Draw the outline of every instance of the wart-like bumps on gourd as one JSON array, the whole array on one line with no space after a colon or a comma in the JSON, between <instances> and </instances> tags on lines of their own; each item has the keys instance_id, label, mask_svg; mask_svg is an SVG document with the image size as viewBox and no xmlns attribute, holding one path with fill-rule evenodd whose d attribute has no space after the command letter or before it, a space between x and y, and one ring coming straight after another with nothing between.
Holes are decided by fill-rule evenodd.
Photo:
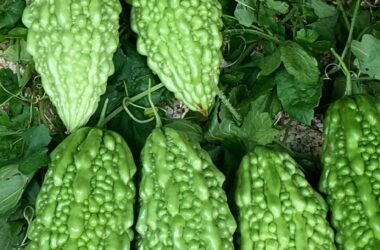
<instances>
[{"instance_id":1,"label":"wart-like bumps on gourd","mask_svg":"<svg viewBox=\"0 0 380 250\"><path fill-rule=\"evenodd\" d=\"M142 169L142 177L139 192L139 200L140 206L136 229L139 235L137 239L137 249L145 250L168 249L194 249L233 250L233 234L236 228L236 223L227 204L227 197L222 187L225 177L215 166L207 152L200 147L199 143L194 142L184 134L167 127L154 129L147 139L141 155Z\"/></svg>"},{"instance_id":2,"label":"wart-like bumps on gourd","mask_svg":"<svg viewBox=\"0 0 380 250\"><path fill-rule=\"evenodd\" d=\"M51 154L51 162L36 202L36 216L28 229L28 236L30 240L27 250L39 250L62 249L70 250L87 249L109 250L114 249L130 249L130 243L134 236L132 228L134 217L135 186L133 179L136 169L130 149L122 137L113 131L85 127L77 130L65 139Z\"/></svg>"},{"instance_id":3,"label":"wart-like bumps on gourd","mask_svg":"<svg viewBox=\"0 0 380 250\"><path fill-rule=\"evenodd\" d=\"M327 201L331 210L332 224L337 231L336 239L339 249L380 249L380 204L379 200L380 192L380 149L379 145L380 133L380 103L372 97L364 95L354 95L339 99L329 107L325 121L324 138L322 156L323 170L320 182L320 188L327 196Z\"/></svg>"},{"instance_id":4,"label":"wart-like bumps on gourd","mask_svg":"<svg viewBox=\"0 0 380 250\"><path fill-rule=\"evenodd\" d=\"M220 70L222 59L221 47L224 40L220 31L222 26L222 8L218 0L189 0L185 1L177 0L132 0L131 27L138 34L137 47L139 53L147 57L148 66L156 73L164 85L192 110L207 115L218 92L218 86Z\"/></svg>"},{"instance_id":5,"label":"wart-like bumps on gourd","mask_svg":"<svg viewBox=\"0 0 380 250\"><path fill-rule=\"evenodd\" d=\"M243 159L237 173L237 187L235 193L235 200L238 212L239 237L240 250L263 249L305 249L334 250L334 233L327 220L327 205L321 196L310 185L296 163L289 154L258 146L255 151L246 155Z\"/></svg>"},{"instance_id":6,"label":"wart-like bumps on gourd","mask_svg":"<svg viewBox=\"0 0 380 250\"><path fill-rule=\"evenodd\" d=\"M25 9L22 20L28 29L27 44L27 51L32 55L36 69L41 76L43 88L56 108L59 115L68 130L71 131L85 124L96 110L101 95L105 92L107 79L114 71L113 56L119 41L119 15L121 11L120 2L115 0L106 1L102 0L65 1L61 0L52 1L42 0L35 0Z\"/></svg>"}]
</instances>

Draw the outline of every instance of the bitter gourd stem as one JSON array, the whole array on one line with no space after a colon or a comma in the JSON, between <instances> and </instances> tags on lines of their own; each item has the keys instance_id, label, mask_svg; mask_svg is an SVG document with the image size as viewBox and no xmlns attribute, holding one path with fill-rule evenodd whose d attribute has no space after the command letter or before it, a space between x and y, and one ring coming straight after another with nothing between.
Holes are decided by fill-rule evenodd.
<instances>
[{"instance_id":1,"label":"bitter gourd stem","mask_svg":"<svg viewBox=\"0 0 380 250\"><path fill-rule=\"evenodd\" d=\"M21 80L20 64L21 58L21 52L20 39L16 39L16 44L17 58L16 69L18 84L20 84Z\"/></svg>"},{"instance_id":2,"label":"bitter gourd stem","mask_svg":"<svg viewBox=\"0 0 380 250\"><path fill-rule=\"evenodd\" d=\"M230 30L227 30L223 31L223 33L231 35L238 34L247 33L257 35L260 37L264 38L273 42L277 44L280 44L281 41L277 38L275 37L260 31L251 29L234 29Z\"/></svg>"},{"instance_id":3,"label":"bitter gourd stem","mask_svg":"<svg viewBox=\"0 0 380 250\"><path fill-rule=\"evenodd\" d=\"M341 57L337 54L333 48L331 48L331 51L336 58L340 64L342 68L342 70L346 77L346 84L345 95L347 96L353 94L353 89L352 84L351 75L346 65Z\"/></svg>"},{"instance_id":4,"label":"bitter gourd stem","mask_svg":"<svg viewBox=\"0 0 380 250\"><path fill-rule=\"evenodd\" d=\"M354 29L360 6L360 0L357 0L354 11L350 26L349 33L346 44L341 56L341 57L343 61L351 45L353 34ZM332 74L338 71L339 69L339 67L334 67L326 74L328 75Z\"/></svg>"},{"instance_id":5,"label":"bitter gourd stem","mask_svg":"<svg viewBox=\"0 0 380 250\"><path fill-rule=\"evenodd\" d=\"M218 95L222 102L227 108L233 116L238 123L241 123L242 121L242 119L240 115L232 105L228 99L220 89L218 89Z\"/></svg>"},{"instance_id":6,"label":"bitter gourd stem","mask_svg":"<svg viewBox=\"0 0 380 250\"><path fill-rule=\"evenodd\" d=\"M109 99L107 98L104 103L101 113L100 118L97 124L97 127L101 128L103 127L105 123L104 123L106 112L108 105Z\"/></svg>"},{"instance_id":7,"label":"bitter gourd stem","mask_svg":"<svg viewBox=\"0 0 380 250\"><path fill-rule=\"evenodd\" d=\"M162 126L162 123L159 115L155 107L151 97L151 79L149 79L148 90L148 99L151 106L153 110L156 120L156 128L158 128Z\"/></svg>"},{"instance_id":8,"label":"bitter gourd stem","mask_svg":"<svg viewBox=\"0 0 380 250\"><path fill-rule=\"evenodd\" d=\"M122 104L104 119L104 124L108 123L111 120L124 110L124 108ZM140 93L135 96L134 96L129 99L129 103L132 103L137 101L143 98L148 95L149 91L150 90L146 90L146 91ZM151 92L157 91L158 90L165 86L161 83L156 85L151 88Z\"/></svg>"},{"instance_id":9,"label":"bitter gourd stem","mask_svg":"<svg viewBox=\"0 0 380 250\"><path fill-rule=\"evenodd\" d=\"M348 38L344 49L342 53L341 57L344 61L344 59L348 51L351 46L351 45L353 34L354 29L360 6L361 0L357 0L356 3L352 19L349 32Z\"/></svg>"},{"instance_id":10,"label":"bitter gourd stem","mask_svg":"<svg viewBox=\"0 0 380 250\"><path fill-rule=\"evenodd\" d=\"M349 31L351 26L345 11L341 0L338 0L337 3L338 7L342 14L345 24L347 29L348 29Z\"/></svg>"},{"instance_id":11,"label":"bitter gourd stem","mask_svg":"<svg viewBox=\"0 0 380 250\"><path fill-rule=\"evenodd\" d=\"M130 102L135 102L141 99L149 94L149 89L142 92L137 95L130 98ZM160 83L161 84L158 84L152 87L150 91L152 92L156 91L161 88L164 87L164 84Z\"/></svg>"}]
</instances>

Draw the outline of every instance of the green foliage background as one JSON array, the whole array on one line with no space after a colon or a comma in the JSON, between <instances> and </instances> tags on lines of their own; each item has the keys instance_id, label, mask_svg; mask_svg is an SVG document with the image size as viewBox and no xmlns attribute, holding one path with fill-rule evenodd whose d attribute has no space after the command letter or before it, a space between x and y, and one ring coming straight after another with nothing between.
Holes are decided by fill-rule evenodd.
<instances>
[{"instance_id":1,"label":"green foliage background","mask_svg":"<svg viewBox=\"0 0 380 250\"><path fill-rule=\"evenodd\" d=\"M225 189L230 191L233 184L234 174L242 156L257 145L266 145L287 151L299 162L310 181L316 185L319 178L319 159L293 151L278 139L278 134L290 128L278 125L277 120L279 112L287 113L291 119L309 126L315 116L324 113L329 104L343 96L347 86L346 76L332 50L337 53L348 69L355 93L367 93L380 99L380 10L374 1L350 1L304 0L286 1L264 0L220 0L223 6L224 36L222 73L220 77L220 86L229 101L236 109L239 117L233 116L222 100L218 100L209 117L205 118L194 112L187 112L171 93L161 88L152 93L153 100L165 124L184 132L199 142L209 152L214 162L226 175ZM27 31L20 20L26 2L22 0L0 0L0 246L4 249L22 249L27 242L25 235L28 225L34 214L34 206L49 160L48 155L67 135L48 98L44 93L39 78L34 69L33 62L25 49ZM138 54L135 47L136 35L130 30L129 21L130 6L123 2L123 11L120 17L120 45L114 56L115 72L109 79L106 93L102 97L98 110L87 126L96 126L105 100L108 99L106 128L116 131L125 138L133 152L138 166L140 152L148 135L155 126L155 122L138 123L125 112L122 105L147 90L149 78L155 86L161 82L147 67L146 58ZM128 109L137 119L144 120L154 116L146 96L129 105Z\"/></svg>"}]
</instances>

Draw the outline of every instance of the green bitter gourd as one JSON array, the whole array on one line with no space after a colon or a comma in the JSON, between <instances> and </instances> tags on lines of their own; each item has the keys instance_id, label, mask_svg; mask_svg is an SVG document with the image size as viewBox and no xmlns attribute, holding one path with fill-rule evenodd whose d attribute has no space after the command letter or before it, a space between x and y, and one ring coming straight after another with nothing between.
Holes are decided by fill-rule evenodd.
<instances>
[{"instance_id":1,"label":"green bitter gourd","mask_svg":"<svg viewBox=\"0 0 380 250\"><path fill-rule=\"evenodd\" d=\"M25 9L22 20L28 29L27 44L27 50L32 56L35 63L35 68L39 72L44 90L50 98L65 126L71 131L85 124L96 110L101 95L105 92L107 79L114 71L113 55L118 45L119 37L118 31L121 8L119 1L89 0L76 1L70 0L35 0Z\"/></svg>"},{"instance_id":2,"label":"green bitter gourd","mask_svg":"<svg viewBox=\"0 0 380 250\"><path fill-rule=\"evenodd\" d=\"M228 207L226 195L221 186L225 178L221 172L214 166L207 152L202 149L199 144L191 141L184 135L170 128L156 128L148 138L142 152L142 179L139 192L140 196L140 209L136 229L139 234L137 238L139 249L176 249L180 250L189 249L205 249L209 250L226 249L233 249L233 243L232 236L236 228L236 223Z\"/></svg>"},{"instance_id":3,"label":"green bitter gourd","mask_svg":"<svg viewBox=\"0 0 380 250\"><path fill-rule=\"evenodd\" d=\"M129 147L120 135L110 131L93 128L81 128L68 137L52 152L50 165L37 199L36 208L36 217L28 229L28 236L30 240L27 250L42 250L61 249L70 250L87 249L98 250L102 249L107 250L129 249L134 235L131 228L134 220L133 210L135 193L135 187L132 179L136 171L135 165Z\"/></svg>"},{"instance_id":4,"label":"green bitter gourd","mask_svg":"<svg viewBox=\"0 0 380 250\"><path fill-rule=\"evenodd\" d=\"M355 95L340 99L329 107L325 121L324 138L322 153L323 172L320 183L320 190L327 194L327 201L330 206L332 215L332 224L337 231L336 240L340 249L380 249L380 122L380 104L373 97L362 95Z\"/></svg>"},{"instance_id":5,"label":"green bitter gourd","mask_svg":"<svg viewBox=\"0 0 380 250\"><path fill-rule=\"evenodd\" d=\"M289 250L335 249L334 242L334 234L326 218L328 209L325 201L309 184L293 159L286 153L259 146L255 148L254 152L247 154L243 159L237 173L237 180L235 194L235 199L237 207L240 250L264 249Z\"/></svg>"},{"instance_id":6,"label":"green bitter gourd","mask_svg":"<svg viewBox=\"0 0 380 250\"><path fill-rule=\"evenodd\" d=\"M192 110L202 112L205 116L214 102L215 97L218 93L219 76L222 59L221 49L223 38L221 33L222 21L222 9L218 0L212 0L131 0L132 4L131 25L133 30L138 34L137 49L140 54L147 56L148 65L158 76L164 85L171 91Z\"/></svg>"}]
</instances>

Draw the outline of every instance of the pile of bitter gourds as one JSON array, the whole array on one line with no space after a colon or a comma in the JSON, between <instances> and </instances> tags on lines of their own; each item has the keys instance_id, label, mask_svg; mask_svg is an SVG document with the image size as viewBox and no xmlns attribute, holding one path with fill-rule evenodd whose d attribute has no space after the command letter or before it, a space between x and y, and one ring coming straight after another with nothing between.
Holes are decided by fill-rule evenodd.
<instances>
[{"instance_id":1,"label":"pile of bitter gourds","mask_svg":"<svg viewBox=\"0 0 380 250\"><path fill-rule=\"evenodd\" d=\"M36 203L36 216L28 230L29 244L27 249L130 249L133 238L138 249L206 249L298 249L380 249L380 105L375 100L363 95L345 97L332 104L327 113L323 150L323 174L320 187L327 197L327 202L313 189L296 163L287 153L260 146L243 158L236 175L235 197L229 204L222 186L225 178L198 143L172 128L160 127L153 130L146 142L141 154L141 181L136 186L136 167L128 145L120 135L106 129L83 127L97 108L100 95L104 93L108 76L114 72L112 57L118 45L118 16L121 10L120 1L90 0L34 0L25 10L23 21L28 28L27 50L33 57L44 88L71 134L51 153L51 162ZM137 50L147 57L149 67L155 72L167 88L171 91L191 109L207 115L218 93L219 69L222 61L221 6L217 0L132 0L132 28L138 35ZM331 213L331 227L327 215L329 209ZM233 214L230 209L230 205L237 211Z\"/></svg>"}]
</instances>

